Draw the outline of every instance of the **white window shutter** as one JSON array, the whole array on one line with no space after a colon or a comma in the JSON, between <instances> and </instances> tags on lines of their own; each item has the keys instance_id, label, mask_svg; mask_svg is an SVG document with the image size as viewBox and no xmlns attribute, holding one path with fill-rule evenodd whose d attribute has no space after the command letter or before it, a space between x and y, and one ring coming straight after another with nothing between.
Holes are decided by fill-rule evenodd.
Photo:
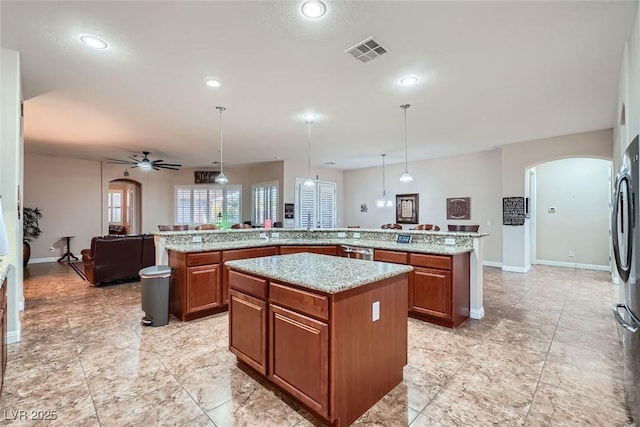
<instances>
[{"instance_id":1,"label":"white window shutter","mask_svg":"<svg viewBox=\"0 0 640 427\"><path fill-rule=\"evenodd\" d=\"M335 228L336 224L336 189L334 183L317 183L319 203L318 204L319 210L318 214L320 221L319 228Z\"/></svg>"}]
</instances>

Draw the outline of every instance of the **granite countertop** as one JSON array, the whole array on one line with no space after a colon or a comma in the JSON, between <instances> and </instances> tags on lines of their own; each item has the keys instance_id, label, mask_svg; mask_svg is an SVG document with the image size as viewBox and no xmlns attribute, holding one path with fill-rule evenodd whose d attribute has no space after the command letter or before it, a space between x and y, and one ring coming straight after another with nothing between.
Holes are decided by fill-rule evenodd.
<instances>
[{"instance_id":1,"label":"granite countertop","mask_svg":"<svg viewBox=\"0 0 640 427\"><path fill-rule=\"evenodd\" d=\"M344 238L340 239L259 239L228 241L224 241L204 243L167 244L166 249L184 253L237 249L271 246L300 245L308 246L319 245L344 245L409 252L424 253L446 255L455 255L472 251L472 247L464 247L444 245L423 244L419 243L401 244L395 242L358 239L349 239Z\"/></svg>"},{"instance_id":2,"label":"granite countertop","mask_svg":"<svg viewBox=\"0 0 640 427\"><path fill-rule=\"evenodd\" d=\"M412 271L411 266L382 262L361 260L308 253L290 254L231 261L228 261L224 264L234 270L257 275L271 279L331 294L335 294L340 292Z\"/></svg>"}]
</instances>

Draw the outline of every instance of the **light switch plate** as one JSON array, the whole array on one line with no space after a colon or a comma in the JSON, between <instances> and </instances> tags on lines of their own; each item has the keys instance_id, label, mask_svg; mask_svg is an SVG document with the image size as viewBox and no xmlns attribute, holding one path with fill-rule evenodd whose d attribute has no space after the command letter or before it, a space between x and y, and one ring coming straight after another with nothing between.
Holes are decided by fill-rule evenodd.
<instances>
[{"instance_id":1,"label":"light switch plate","mask_svg":"<svg viewBox=\"0 0 640 427\"><path fill-rule=\"evenodd\" d=\"M445 238L444 244L447 245L455 245L455 239L453 238Z\"/></svg>"},{"instance_id":2,"label":"light switch plate","mask_svg":"<svg viewBox=\"0 0 640 427\"><path fill-rule=\"evenodd\" d=\"M279 232L272 232L271 237L274 239L278 239L279 237Z\"/></svg>"},{"instance_id":3,"label":"light switch plate","mask_svg":"<svg viewBox=\"0 0 640 427\"><path fill-rule=\"evenodd\" d=\"M195 236L192 238L192 242L195 243L202 243L202 237L200 236Z\"/></svg>"},{"instance_id":4,"label":"light switch plate","mask_svg":"<svg viewBox=\"0 0 640 427\"><path fill-rule=\"evenodd\" d=\"M360 233L358 232L354 232L353 234L353 238L355 239L359 239L360 237Z\"/></svg>"},{"instance_id":5,"label":"light switch plate","mask_svg":"<svg viewBox=\"0 0 640 427\"><path fill-rule=\"evenodd\" d=\"M372 303L372 322L374 322L380 319L380 302L378 301Z\"/></svg>"},{"instance_id":6,"label":"light switch plate","mask_svg":"<svg viewBox=\"0 0 640 427\"><path fill-rule=\"evenodd\" d=\"M260 239L267 239L267 237L266 233L260 233L259 236Z\"/></svg>"},{"instance_id":7,"label":"light switch plate","mask_svg":"<svg viewBox=\"0 0 640 427\"><path fill-rule=\"evenodd\" d=\"M338 238L344 238L346 237L346 233L344 232L338 232L337 234Z\"/></svg>"}]
</instances>

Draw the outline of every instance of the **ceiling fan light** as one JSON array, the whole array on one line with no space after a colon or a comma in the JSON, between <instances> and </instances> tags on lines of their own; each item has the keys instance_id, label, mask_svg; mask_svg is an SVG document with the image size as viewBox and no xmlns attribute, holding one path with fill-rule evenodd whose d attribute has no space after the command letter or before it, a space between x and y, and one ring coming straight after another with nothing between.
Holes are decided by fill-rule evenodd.
<instances>
[{"instance_id":1,"label":"ceiling fan light","mask_svg":"<svg viewBox=\"0 0 640 427\"><path fill-rule=\"evenodd\" d=\"M139 167L146 170L151 169L151 164L149 162L145 162L143 161L139 163Z\"/></svg>"},{"instance_id":2,"label":"ceiling fan light","mask_svg":"<svg viewBox=\"0 0 640 427\"><path fill-rule=\"evenodd\" d=\"M413 181L414 179L412 175L407 171L406 171L401 175L400 180L403 183L408 183Z\"/></svg>"},{"instance_id":3,"label":"ceiling fan light","mask_svg":"<svg viewBox=\"0 0 640 427\"><path fill-rule=\"evenodd\" d=\"M215 182L219 184L227 184L229 181L229 179L225 176L223 172L222 172L215 178Z\"/></svg>"}]
</instances>

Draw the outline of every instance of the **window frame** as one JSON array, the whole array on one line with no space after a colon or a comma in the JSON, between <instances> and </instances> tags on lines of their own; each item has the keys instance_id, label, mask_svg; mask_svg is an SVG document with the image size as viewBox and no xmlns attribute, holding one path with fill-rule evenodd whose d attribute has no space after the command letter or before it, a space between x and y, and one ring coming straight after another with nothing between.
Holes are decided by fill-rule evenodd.
<instances>
[{"instance_id":1,"label":"window frame","mask_svg":"<svg viewBox=\"0 0 640 427\"><path fill-rule=\"evenodd\" d=\"M212 192L222 191L222 196L221 212L224 220L230 226L237 222L229 220L229 201L230 193L237 194L238 202L238 219L237 223L242 223L242 185L198 184L190 185L174 185L174 224L185 224L191 227L195 226L199 224L208 223L216 224L218 221L214 216L218 215L213 213L212 204L213 203ZM196 221L194 205L194 190L200 191L205 190L207 199L206 210L206 221ZM180 204L179 190L189 190L189 205L188 209L189 221L187 222L179 220L184 213L179 213Z\"/></svg>"},{"instance_id":2,"label":"window frame","mask_svg":"<svg viewBox=\"0 0 640 427\"><path fill-rule=\"evenodd\" d=\"M263 219L271 219L272 224L278 221L278 209L280 205L280 196L279 181L275 180L271 181L253 184L251 186L251 204L252 208L251 217L252 225L263 226ZM265 207L262 209L265 213L260 220L258 217L257 209L256 190L263 188L268 195L264 199ZM275 198L275 203L272 199L271 193L275 190L276 195Z\"/></svg>"}]
</instances>

